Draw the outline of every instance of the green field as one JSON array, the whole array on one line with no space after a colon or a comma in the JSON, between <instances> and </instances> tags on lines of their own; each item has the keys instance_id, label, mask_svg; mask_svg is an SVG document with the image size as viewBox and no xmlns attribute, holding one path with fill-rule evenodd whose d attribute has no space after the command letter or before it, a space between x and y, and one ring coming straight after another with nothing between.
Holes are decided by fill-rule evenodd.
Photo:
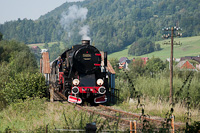
<instances>
[{"instance_id":1,"label":"green field","mask_svg":"<svg viewBox=\"0 0 200 133\"><path fill-rule=\"evenodd\" d=\"M45 49L44 48L45 43L37 43L35 44L28 44L29 47L36 46L37 46L41 49ZM58 44L58 42L49 42L48 45L50 47L54 44ZM60 48L63 49L64 49L64 43L62 42L60 42Z\"/></svg>"},{"instance_id":2,"label":"green field","mask_svg":"<svg viewBox=\"0 0 200 133\"><path fill-rule=\"evenodd\" d=\"M176 38L174 40L175 42L182 43L182 45L174 45L174 58L178 58L186 56L196 56L200 55L200 36L194 36L194 37ZM154 57L158 57L162 59L163 60L167 60L165 59L170 58L170 46L172 45L165 45L164 42L169 42L170 40L169 38L168 40L158 41L157 40L156 45L158 42L161 46L162 50L140 56L132 56L128 55L128 49L130 46L130 45L125 48L124 50L110 54L107 56L110 58L115 58L120 59L122 57L128 57L129 59L141 57L148 57L150 58L154 56Z\"/></svg>"}]
</instances>

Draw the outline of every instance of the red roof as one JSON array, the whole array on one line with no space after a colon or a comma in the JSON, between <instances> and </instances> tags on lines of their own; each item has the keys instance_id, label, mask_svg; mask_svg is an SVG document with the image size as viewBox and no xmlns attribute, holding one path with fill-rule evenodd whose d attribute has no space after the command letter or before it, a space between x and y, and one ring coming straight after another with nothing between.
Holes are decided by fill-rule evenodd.
<instances>
[{"instance_id":1,"label":"red roof","mask_svg":"<svg viewBox=\"0 0 200 133\"><path fill-rule=\"evenodd\" d=\"M196 68L190 63L188 62L190 61L186 61L181 67L181 68L194 69Z\"/></svg>"},{"instance_id":2,"label":"red roof","mask_svg":"<svg viewBox=\"0 0 200 133\"><path fill-rule=\"evenodd\" d=\"M32 46L32 49L37 49L39 47L37 46Z\"/></svg>"},{"instance_id":3,"label":"red roof","mask_svg":"<svg viewBox=\"0 0 200 133\"><path fill-rule=\"evenodd\" d=\"M177 68L178 67L181 69L197 69L188 61L181 61L177 64Z\"/></svg>"}]
</instances>

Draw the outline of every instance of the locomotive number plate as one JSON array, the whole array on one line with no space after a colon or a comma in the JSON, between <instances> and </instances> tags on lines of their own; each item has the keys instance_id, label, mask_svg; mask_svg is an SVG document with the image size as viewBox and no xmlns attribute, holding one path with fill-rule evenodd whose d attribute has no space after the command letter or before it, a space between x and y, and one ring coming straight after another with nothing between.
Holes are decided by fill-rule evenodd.
<instances>
[{"instance_id":1,"label":"locomotive number plate","mask_svg":"<svg viewBox=\"0 0 200 133\"><path fill-rule=\"evenodd\" d=\"M83 54L83 59L86 60L91 60L91 54Z\"/></svg>"}]
</instances>

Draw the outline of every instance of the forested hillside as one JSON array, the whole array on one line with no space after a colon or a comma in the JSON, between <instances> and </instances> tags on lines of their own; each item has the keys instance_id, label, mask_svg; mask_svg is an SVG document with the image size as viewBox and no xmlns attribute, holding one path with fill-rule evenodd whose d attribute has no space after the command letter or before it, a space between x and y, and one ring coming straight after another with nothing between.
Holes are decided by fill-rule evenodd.
<instances>
[{"instance_id":1,"label":"forested hillside","mask_svg":"<svg viewBox=\"0 0 200 133\"><path fill-rule=\"evenodd\" d=\"M87 29L87 34L92 40L95 45L102 50L110 52L114 52L122 49L126 46L132 44L140 38L145 38L151 40L151 41L160 40L163 33L161 29L166 26L180 26L183 30L183 36L191 36L200 35L200 6L199 1L195 0L191 1L192 0L87 0L83 2L71 3L66 3L64 4L35 21L27 19L7 22L0 26L0 32L4 35L4 39L14 39L28 44L33 43L38 43L63 41L67 47L80 42L82 36L80 32L85 25ZM80 11L85 11L85 19L80 16L73 20L73 22L68 22L70 12L77 10L75 16L83 12Z\"/></svg>"}]
</instances>

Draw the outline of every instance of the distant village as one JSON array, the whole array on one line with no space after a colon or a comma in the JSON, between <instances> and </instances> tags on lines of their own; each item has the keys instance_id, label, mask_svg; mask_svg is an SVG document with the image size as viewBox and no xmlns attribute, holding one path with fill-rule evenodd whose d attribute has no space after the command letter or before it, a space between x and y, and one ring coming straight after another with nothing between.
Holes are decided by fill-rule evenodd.
<instances>
[{"instance_id":1,"label":"distant village","mask_svg":"<svg viewBox=\"0 0 200 133\"><path fill-rule=\"evenodd\" d=\"M187 57L176 58L178 59L174 58L173 61L177 63L177 65L175 67L179 69L189 70L196 71L200 71L200 57L198 56L185 56ZM119 69L128 69L128 65L133 61L134 63L135 59L134 57L132 60L130 60L126 57L121 57L119 60ZM143 57L141 58L140 58L143 62L143 63L145 66L148 61L150 59L147 57ZM170 62L170 58L167 58L169 59L165 59L169 62ZM193 63L191 62L195 62L195 66Z\"/></svg>"}]
</instances>

